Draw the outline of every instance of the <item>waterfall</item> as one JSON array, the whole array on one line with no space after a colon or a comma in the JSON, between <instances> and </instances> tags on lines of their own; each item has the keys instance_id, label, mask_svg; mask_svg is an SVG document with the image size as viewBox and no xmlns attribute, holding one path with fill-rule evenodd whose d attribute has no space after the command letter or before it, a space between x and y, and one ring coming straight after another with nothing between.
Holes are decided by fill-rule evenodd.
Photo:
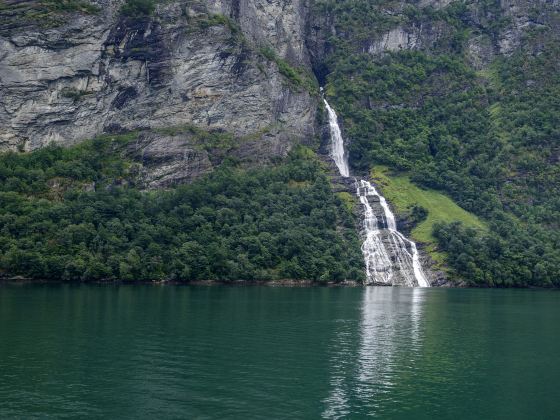
<instances>
[{"instance_id":1,"label":"waterfall","mask_svg":"<svg viewBox=\"0 0 560 420\"><path fill-rule=\"evenodd\" d=\"M331 142L331 156L339 170L340 174L345 177L349 177L349 170L348 161L345 153L343 140L336 113L330 106L327 101L323 98L324 103L328 112Z\"/></svg>"},{"instance_id":2,"label":"waterfall","mask_svg":"<svg viewBox=\"0 0 560 420\"><path fill-rule=\"evenodd\" d=\"M418 251L415 243L407 238L397 230L395 217L386 200L375 188L371 183L365 180L358 180L357 185L357 194L364 209L363 230L365 236L362 246L368 283L393 285L400 284L411 286L430 287L429 283L424 274L419 259ZM331 142L330 149L330 155L337 167L341 176L346 177L350 176L348 161L344 148L344 144L337 116L334 110L323 97L324 104L328 112ZM383 220L378 220L371 205L369 196L374 201L378 201L383 211Z\"/></svg>"}]
</instances>

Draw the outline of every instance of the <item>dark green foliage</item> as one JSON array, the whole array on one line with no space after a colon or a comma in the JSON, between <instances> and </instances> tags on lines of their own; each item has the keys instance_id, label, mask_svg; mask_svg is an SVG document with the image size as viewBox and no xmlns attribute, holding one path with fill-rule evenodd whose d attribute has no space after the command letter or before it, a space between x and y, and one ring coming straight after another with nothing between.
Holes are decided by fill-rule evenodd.
<instances>
[{"instance_id":1,"label":"dark green foliage","mask_svg":"<svg viewBox=\"0 0 560 420\"><path fill-rule=\"evenodd\" d=\"M121 8L121 13L126 16L135 18L149 16L152 14L155 9L155 0L126 0L126 1Z\"/></svg>"},{"instance_id":2,"label":"dark green foliage","mask_svg":"<svg viewBox=\"0 0 560 420\"><path fill-rule=\"evenodd\" d=\"M95 5L86 0L2 0L0 3L0 34L11 35L14 31L31 25L46 28L56 27L64 24L67 20L67 15L71 13L94 14L99 13L100 9Z\"/></svg>"},{"instance_id":3,"label":"dark green foliage","mask_svg":"<svg viewBox=\"0 0 560 420\"><path fill-rule=\"evenodd\" d=\"M63 193L68 189L82 189L86 186L95 183L101 185L120 183L126 179L128 184L134 180L129 176L129 171L133 162L123 158L123 150L126 145L137 137L136 131L116 136L102 136L67 149L56 146L49 146L29 154L9 152L0 155L0 191L8 193L14 192L37 198L54 198L59 196L59 192Z\"/></svg>"},{"instance_id":4,"label":"dark green foliage","mask_svg":"<svg viewBox=\"0 0 560 420\"><path fill-rule=\"evenodd\" d=\"M406 171L417 184L447 192L461 207L486 219L491 229L488 236L481 237L457 227L442 230L441 245L449 253L450 263L462 277L479 284L506 285L535 285L560 284L558 261L560 238L560 149L560 51L556 32L545 25L527 30L521 46L508 56L498 56L478 72L468 63L467 40L482 36L494 43L511 22L497 1L454 2L448 7L438 10L411 5L403 10L394 9L395 4L382 0L321 0L316 3L316 10L327 11L338 34L329 39L330 51L323 64L329 69L327 91L344 124L345 131L350 140L350 161L357 169L367 171L374 164L385 164L396 170ZM398 25L404 27L438 25L442 33L423 51L402 51L373 55L364 52L379 35ZM508 242L507 253L498 259L493 256L490 245L497 241ZM451 238L465 242L470 234L474 252L464 252ZM546 16L554 16L553 12L540 10L539 20L546 24Z\"/></svg>"},{"instance_id":5,"label":"dark green foliage","mask_svg":"<svg viewBox=\"0 0 560 420\"><path fill-rule=\"evenodd\" d=\"M333 194L317 160L304 151L295 151L286 162L276 167L247 171L226 165L198 182L168 191L141 192L129 186L133 181L129 162L121 157L120 150L135 134L114 140L101 139L68 149L51 147L27 154L10 153L0 156L0 270L9 276L20 275L31 278L65 280L175 280L186 281L200 279L233 280L264 280L286 278L325 280L362 279L362 258L352 216L340 199Z\"/></svg>"},{"instance_id":6,"label":"dark green foliage","mask_svg":"<svg viewBox=\"0 0 560 420\"><path fill-rule=\"evenodd\" d=\"M410 214L409 218L415 225L427 219L428 213L427 209L417 204L410 208Z\"/></svg>"},{"instance_id":7,"label":"dark green foliage","mask_svg":"<svg viewBox=\"0 0 560 420\"><path fill-rule=\"evenodd\" d=\"M523 287L532 286L543 287L560 286L559 268L560 262L560 256L558 250L559 243L554 241L546 232L533 226L521 227L512 220L505 219L496 222L497 230L492 232L488 235L483 235L472 229L465 229L460 224L440 225L435 227L434 234L443 250L449 254L448 262L451 267L463 275L469 284L503 287Z\"/></svg>"},{"instance_id":8,"label":"dark green foliage","mask_svg":"<svg viewBox=\"0 0 560 420\"><path fill-rule=\"evenodd\" d=\"M97 13L100 11L98 7L91 3L87 1L79 0L42 0L42 2L50 11L63 12L80 12L88 14L92 14Z\"/></svg>"},{"instance_id":9,"label":"dark green foliage","mask_svg":"<svg viewBox=\"0 0 560 420\"><path fill-rule=\"evenodd\" d=\"M61 91L61 95L64 97L71 99L75 102L76 102L80 101L83 97L89 94L90 94L90 92L82 90L78 90L73 88L66 88Z\"/></svg>"},{"instance_id":10,"label":"dark green foliage","mask_svg":"<svg viewBox=\"0 0 560 420\"><path fill-rule=\"evenodd\" d=\"M292 84L297 87L303 87L312 93L316 93L318 90L316 83L309 74L306 74L304 70L292 66L285 60L279 57L273 49L269 47L260 47L260 54L268 60L276 63L279 72Z\"/></svg>"}]
</instances>

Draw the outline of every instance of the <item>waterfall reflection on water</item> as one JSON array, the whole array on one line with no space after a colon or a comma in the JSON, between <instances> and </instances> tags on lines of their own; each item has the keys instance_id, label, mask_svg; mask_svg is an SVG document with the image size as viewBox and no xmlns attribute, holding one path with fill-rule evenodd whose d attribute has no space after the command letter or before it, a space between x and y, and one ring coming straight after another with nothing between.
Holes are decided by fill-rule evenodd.
<instances>
[{"instance_id":1,"label":"waterfall reflection on water","mask_svg":"<svg viewBox=\"0 0 560 420\"><path fill-rule=\"evenodd\" d=\"M326 405L322 414L323 418L341 418L350 414L353 407L361 407L360 411L375 416L381 405L386 403L402 378L414 369L415 362L421 357L423 350L423 335L421 329L423 315L424 291L419 288L404 289L400 288L368 287L363 290L360 322L350 325L342 320L334 342L332 343L330 365L332 375L329 382L330 388L329 396L322 402ZM358 342L351 340L357 337ZM356 344L359 348L356 354Z\"/></svg>"}]
</instances>

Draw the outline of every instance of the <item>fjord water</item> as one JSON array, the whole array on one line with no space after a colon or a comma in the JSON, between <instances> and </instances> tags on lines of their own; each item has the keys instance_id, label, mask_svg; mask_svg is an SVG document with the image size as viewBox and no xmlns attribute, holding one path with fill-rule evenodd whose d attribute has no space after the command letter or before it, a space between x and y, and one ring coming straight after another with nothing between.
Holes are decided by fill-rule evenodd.
<instances>
[{"instance_id":1,"label":"fjord water","mask_svg":"<svg viewBox=\"0 0 560 420\"><path fill-rule=\"evenodd\" d=\"M363 418L368 415L380 418L448 418L459 419L502 418L557 418L560 406L560 371L558 323L560 316L560 293L547 291L410 288L318 288L50 285L4 286L0 286L0 418L67 417L152 418Z\"/></svg>"}]
</instances>

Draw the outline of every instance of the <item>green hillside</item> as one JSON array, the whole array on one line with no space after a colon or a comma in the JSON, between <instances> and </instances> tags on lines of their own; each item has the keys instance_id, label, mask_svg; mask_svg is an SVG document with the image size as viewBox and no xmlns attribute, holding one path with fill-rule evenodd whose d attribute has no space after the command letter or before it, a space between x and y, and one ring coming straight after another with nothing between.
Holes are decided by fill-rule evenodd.
<instances>
[{"instance_id":1,"label":"green hillside","mask_svg":"<svg viewBox=\"0 0 560 420\"><path fill-rule=\"evenodd\" d=\"M398 173L406 173L408 178L392 177L386 188L387 197L398 209L415 202L429 210L427 219L412 234L421 241L437 239L439 248L448 254L448 262L458 275L475 284L503 286L560 285L560 70L558 6L543 3L538 9L523 1L519 2L519 17L526 13L528 25L522 25L498 2L456 1L436 9L416 3L360 0L316 0L315 7L334 31L328 42L329 49L323 63L329 100L338 113L349 142L350 163L355 170L367 172L381 164ZM487 229L480 229L481 224L449 204L443 196L448 197L461 208L485 221ZM388 33L398 35L400 44L388 46ZM440 198L426 191L441 191ZM412 188L409 179L424 190Z\"/></svg>"},{"instance_id":2,"label":"green hillside","mask_svg":"<svg viewBox=\"0 0 560 420\"><path fill-rule=\"evenodd\" d=\"M378 165L372 169L371 175L374 181L379 186L382 193L393 206L399 214L408 214L416 205L427 211L425 219L420 221L412 230L411 235L414 240L427 245L427 249L436 260L441 261L444 256L441 252L437 252L437 241L433 234L433 229L436 224L459 222L465 227L484 232L488 229L485 223L475 215L459 207L453 200L443 193L434 190L421 188L414 184L406 174L392 174L386 166Z\"/></svg>"},{"instance_id":3,"label":"green hillside","mask_svg":"<svg viewBox=\"0 0 560 420\"><path fill-rule=\"evenodd\" d=\"M68 148L52 146L29 153L7 153L0 156L0 276L61 281L133 281L250 280L305 279L320 281L363 280L363 261L353 215L343 200L334 195L319 160L311 150L299 147L277 165L247 170L226 162L210 174L193 183L168 190L143 191L134 169L137 164L127 154L125 145L136 138L137 132L119 136L105 136Z\"/></svg>"}]
</instances>

